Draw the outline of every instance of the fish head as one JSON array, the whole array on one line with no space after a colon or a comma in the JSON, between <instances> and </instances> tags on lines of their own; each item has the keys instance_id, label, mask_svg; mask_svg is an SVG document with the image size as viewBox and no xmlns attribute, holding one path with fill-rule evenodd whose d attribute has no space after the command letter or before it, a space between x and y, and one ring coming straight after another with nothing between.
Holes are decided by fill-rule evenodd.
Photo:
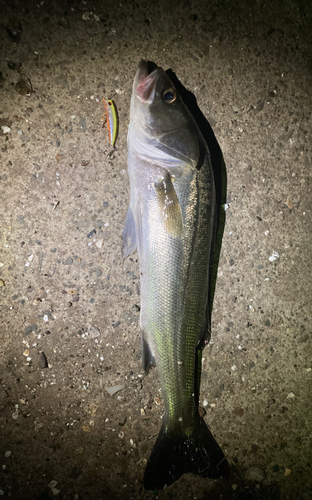
<instances>
[{"instance_id":1,"label":"fish head","mask_svg":"<svg viewBox=\"0 0 312 500\"><path fill-rule=\"evenodd\" d=\"M176 173L187 167L195 168L199 162L201 137L195 121L169 77L162 68L153 63L142 60L138 66L133 85L130 113L130 121L128 135L128 148L146 160L165 168L171 169L175 168Z\"/></svg>"}]
</instances>

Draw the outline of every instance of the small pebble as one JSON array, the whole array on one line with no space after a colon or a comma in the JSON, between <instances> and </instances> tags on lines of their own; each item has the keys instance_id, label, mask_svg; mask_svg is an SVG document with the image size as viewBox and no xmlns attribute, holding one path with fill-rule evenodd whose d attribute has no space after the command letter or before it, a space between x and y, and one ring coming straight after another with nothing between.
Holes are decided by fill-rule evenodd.
<instances>
[{"instance_id":1,"label":"small pebble","mask_svg":"<svg viewBox=\"0 0 312 500\"><path fill-rule=\"evenodd\" d=\"M204 417L206 415L206 411L203 407L199 406L198 409L198 410L200 417Z\"/></svg>"},{"instance_id":2,"label":"small pebble","mask_svg":"<svg viewBox=\"0 0 312 500\"><path fill-rule=\"evenodd\" d=\"M88 329L89 331L90 338L97 338L100 334L100 330L95 327L91 325L90 325Z\"/></svg>"},{"instance_id":3,"label":"small pebble","mask_svg":"<svg viewBox=\"0 0 312 500\"><path fill-rule=\"evenodd\" d=\"M52 480L48 485L49 488L51 488L55 487L58 483L58 481Z\"/></svg>"},{"instance_id":4,"label":"small pebble","mask_svg":"<svg viewBox=\"0 0 312 500\"><path fill-rule=\"evenodd\" d=\"M273 251L271 256L269 257L269 261L273 262L274 261L280 257L279 253L275 251Z\"/></svg>"},{"instance_id":5,"label":"small pebble","mask_svg":"<svg viewBox=\"0 0 312 500\"><path fill-rule=\"evenodd\" d=\"M246 472L245 476L245 480L256 481L260 483L261 482L262 482L265 477L264 471L259 468L255 467L250 467Z\"/></svg>"},{"instance_id":6,"label":"small pebble","mask_svg":"<svg viewBox=\"0 0 312 500\"><path fill-rule=\"evenodd\" d=\"M39 360L39 368L43 369L48 368L48 363L46 355L45 356L44 352L41 352Z\"/></svg>"},{"instance_id":7,"label":"small pebble","mask_svg":"<svg viewBox=\"0 0 312 500\"><path fill-rule=\"evenodd\" d=\"M1 127L3 134L5 134L11 132L11 128L7 126L1 126Z\"/></svg>"},{"instance_id":8,"label":"small pebble","mask_svg":"<svg viewBox=\"0 0 312 500\"><path fill-rule=\"evenodd\" d=\"M117 386L109 387L105 387L105 390L112 396L113 396L118 392L123 389L124 389L125 386L123 385L115 385Z\"/></svg>"},{"instance_id":9,"label":"small pebble","mask_svg":"<svg viewBox=\"0 0 312 500\"><path fill-rule=\"evenodd\" d=\"M91 229L93 230L91 231L87 234L87 238L92 238L94 234L95 235L96 234L96 230L95 229Z\"/></svg>"},{"instance_id":10,"label":"small pebble","mask_svg":"<svg viewBox=\"0 0 312 500\"><path fill-rule=\"evenodd\" d=\"M10 451L6 451L4 455L6 457L4 458L9 458L11 456L12 452Z\"/></svg>"}]
</instances>

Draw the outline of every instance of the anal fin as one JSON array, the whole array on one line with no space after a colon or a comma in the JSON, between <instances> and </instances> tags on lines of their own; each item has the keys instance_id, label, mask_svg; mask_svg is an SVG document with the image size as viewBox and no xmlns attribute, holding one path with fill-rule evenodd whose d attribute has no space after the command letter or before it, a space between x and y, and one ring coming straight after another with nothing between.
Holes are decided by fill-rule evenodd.
<instances>
[{"instance_id":1,"label":"anal fin","mask_svg":"<svg viewBox=\"0 0 312 500\"><path fill-rule=\"evenodd\" d=\"M148 343L144 337L144 333L142 329L141 332L141 342L142 362L143 368L146 374L148 372L150 367L152 366L156 366L155 358L152 352Z\"/></svg>"}]
</instances>

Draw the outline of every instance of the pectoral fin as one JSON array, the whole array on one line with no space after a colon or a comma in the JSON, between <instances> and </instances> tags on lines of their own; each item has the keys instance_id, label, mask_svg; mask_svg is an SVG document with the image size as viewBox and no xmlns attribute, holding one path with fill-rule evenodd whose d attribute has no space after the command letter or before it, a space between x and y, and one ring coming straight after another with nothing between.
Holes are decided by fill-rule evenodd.
<instances>
[{"instance_id":1,"label":"pectoral fin","mask_svg":"<svg viewBox=\"0 0 312 500\"><path fill-rule=\"evenodd\" d=\"M142 221L140 209L140 206L138 202L134 204L130 203L127 213L124 228L122 234L122 244L123 254L124 258L129 255L137 248L139 256L140 258L140 251L142 247Z\"/></svg>"},{"instance_id":2,"label":"pectoral fin","mask_svg":"<svg viewBox=\"0 0 312 500\"><path fill-rule=\"evenodd\" d=\"M159 213L167 232L173 237L177 237L181 236L183 228L182 214L180 205L169 173L167 172L164 176L158 179L154 183L154 188L156 193L158 205Z\"/></svg>"}]
</instances>

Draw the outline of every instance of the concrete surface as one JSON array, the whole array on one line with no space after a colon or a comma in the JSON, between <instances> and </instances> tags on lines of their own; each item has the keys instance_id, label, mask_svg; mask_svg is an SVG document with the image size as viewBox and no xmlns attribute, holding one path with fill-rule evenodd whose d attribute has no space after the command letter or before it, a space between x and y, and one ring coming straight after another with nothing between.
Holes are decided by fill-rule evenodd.
<instances>
[{"instance_id":1,"label":"concrete surface","mask_svg":"<svg viewBox=\"0 0 312 500\"><path fill-rule=\"evenodd\" d=\"M0 295L1 299L0 356L0 493L2 497L23 500L52 498L78 500L91 499L308 499L312 498L311 465L312 456L311 431L311 97L311 9L309 2L289 0L283 2L245 1L178 2L2 1L0 5L0 126L1 167L0 176ZM128 202L129 187L126 166L126 142L131 86L137 64L142 56L172 70L187 89L195 94L199 107L209 121L223 153L227 171L227 208L213 312L212 342L204 351L201 400L209 427L228 457L233 472L229 481L214 481L186 475L162 492L145 492L142 486L144 467L160 427L162 407L156 370L144 377L141 368L138 324L139 284L137 255L121 260L121 234ZM119 133L115 151L110 148L103 116L102 97L113 97L119 113ZM111 397L104 388L122 384L124 388Z\"/></svg>"}]
</instances>

